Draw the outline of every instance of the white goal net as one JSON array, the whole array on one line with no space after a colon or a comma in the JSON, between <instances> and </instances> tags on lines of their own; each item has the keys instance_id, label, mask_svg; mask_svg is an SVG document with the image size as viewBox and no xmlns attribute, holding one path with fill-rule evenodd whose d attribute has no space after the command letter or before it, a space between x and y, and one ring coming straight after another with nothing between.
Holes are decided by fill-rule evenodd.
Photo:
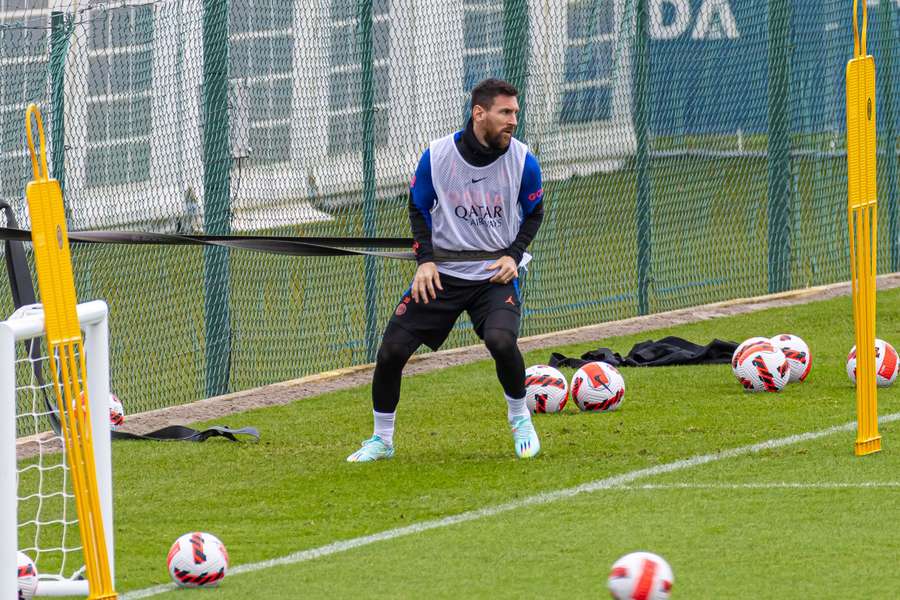
<instances>
[{"instance_id":1,"label":"white goal net","mask_svg":"<svg viewBox=\"0 0 900 600\"><path fill-rule=\"evenodd\" d=\"M39 577L37 594L43 596L88 595L88 583L85 579L75 499L60 426L45 336L43 311L39 304L19 309L0 325L0 410L4 411L0 417L0 478L4 483L0 498L0 598L16 598L14 568L18 549L35 561ZM101 300L77 305L83 335L97 477L111 569L113 552L109 418L109 389L107 307Z\"/></svg>"}]
</instances>

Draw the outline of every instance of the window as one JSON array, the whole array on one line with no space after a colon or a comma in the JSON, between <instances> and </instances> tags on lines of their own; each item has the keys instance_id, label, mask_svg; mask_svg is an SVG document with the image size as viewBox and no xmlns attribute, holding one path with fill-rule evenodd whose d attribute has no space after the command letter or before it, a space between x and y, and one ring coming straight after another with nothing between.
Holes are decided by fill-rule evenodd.
<instances>
[{"instance_id":1,"label":"window","mask_svg":"<svg viewBox=\"0 0 900 600\"><path fill-rule=\"evenodd\" d=\"M332 0L332 14L329 45L330 55L330 66L328 109L329 124L328 133L328 152L333 155L361 149L363 124L362 119L361 82L362 78L361 51L359 44L359 19L356 9L358 3L354 0ZM390 74L389 62L390 31L389 0L373 0L373 61L375 140L376 146L383 146L388 142L389 132Z\"/></svg>"},{"instance_id":2,"label":"window","mask_svg":"<svg viewBox=\"0 0 900 600\"><path fill-rule=\"evenodd\" d=\"M567 33L560 124L568 124L607 120L611 119L612 91L613 87L612 76L615 65L615 14L614 3L607 1L569 0L567 7Z\"/></svg>"},{"instance_id":3,"label":"window","mask_svg":"<svg viewBox=\"0 0 900 600\"><path fill-rule=\"evenodd\" d=\"M152 102L154 17L152 5L105 8L90 13L87 86L87 131L86 182L88 186L111 185L139 182L149 180L152 121L151 100Z\"/></svg>"},{"instance_id":4,"label":"window","mask_svg":"<svg viewBox=\"0 0 900 600\"><path fill-rule=\"evenodd\" d=\"M242 80L247 89L249 130L250 161L256 165L289 161L290 155L293 101L294 3L275 2L271 0L244 0L230 3L230 78Z\"/></svg>"},{"instance_id":5,"label":"window","mask_svg":"<svg viewBox=\"0 0 900 600\"><path fill-rule=\"evenodd\" d=\"M464 4L464 90L468 93L480 81L489 77L503 77L504 69L503 43L504 25L503 0L466 0Z\"/></svg>"},{"instance_id":6,"label":"window","mask_svg":"<svg viewBox=\"0 0 900 600\"><path fill-rule=\"evenodd\" d=\"M31 165L27 158L24 123L25 108L29 102L41 103L46 98L49 82L49 75L47 71L48 46L50 37L49 13L46 9L48 0L0 0L0 92L0 196L10 198L23 196L25 183L31 179Z\"/></svg>"},{"instance_id":7,"label":"window","mask_svg":"<svg viewBox=\"0 0 900 600\"><path fill-rule=\"evenodd\" d=\"M504 60L503 49L504 23L503 0L464 0L464 17L463 86L464 94L463 101L467 118L470 113L470 93L477 83L489 77L504 78Z\"/></svg>"}]
</instances>

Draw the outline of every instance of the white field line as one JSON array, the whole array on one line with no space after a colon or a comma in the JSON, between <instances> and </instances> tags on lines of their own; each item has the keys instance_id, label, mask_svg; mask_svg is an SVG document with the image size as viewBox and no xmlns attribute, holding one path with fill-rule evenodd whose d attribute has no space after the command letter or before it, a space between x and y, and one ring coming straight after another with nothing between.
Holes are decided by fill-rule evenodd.
<instances>
[{"instance_id":1,"label":"white field line","mask_svg":"<svg viewBox=\"0 0 900 600\"><path fill-rule=\"evenodd\" d=\"M856 421L816 431L802 433L712 453L700 455L601 479L568 488L536 494L516 501L469 511L454 515L387 530L374 534L336 542L315 548L296 552L283 557L239 565L229 570L229 576L255 572L279 566L304 562L376 543L485 518L527 507L547 504L582 494L624 487L636 480L687 469L723 460L820 439L837 433L853 431L856 427ZM177 588L174 584L163 584L123 594L121 600L134 600L151 597ZM893 413L880 418L879 422L884 424L900 420L900 413ZM365 465L354 465L349 468L365 468Z\"/></svg>"},{"instance_id":2,"label":"white field line","mask_svg":"<svg viewBox=\"0 0 900 600\"><path fill-rule=\"evenodd\" d=\"M769 482L747 483L680 483L629 485L618 486L610 489L627 491L686 490L770 490L777 489L800 490L832 490L849 489L854 490L863 489L900 488L900 481L890 481L888 482L822 482L814 483L792 482Z\"/></svg>"}]
</instances>

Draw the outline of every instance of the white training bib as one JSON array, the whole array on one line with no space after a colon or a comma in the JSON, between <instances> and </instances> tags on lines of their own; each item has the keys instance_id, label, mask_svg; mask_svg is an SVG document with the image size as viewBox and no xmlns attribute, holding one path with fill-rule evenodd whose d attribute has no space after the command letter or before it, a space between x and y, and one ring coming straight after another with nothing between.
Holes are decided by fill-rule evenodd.
<instances>
[{"instance_id":1,"label":"white training bib","mask_svg":"<svg viewBox=\"0 0 900 600\"><path fill-rule=\"evenodd\" d=\"M455 133L434 141L430 145L431 174L437 200L431 211L432 229L432 244L435 249L455 251L500 251L509 247L518 233L522 217L521 207L518 201L527 149L526 145L512 137L508 151L488 166L476 167L466 162L459 153L454 139ZM496 272L485 270L494 260L462 262L437 262L437 268L440 273L471 280L482 280L491 278Z\"/></svg>"}]
</instances>

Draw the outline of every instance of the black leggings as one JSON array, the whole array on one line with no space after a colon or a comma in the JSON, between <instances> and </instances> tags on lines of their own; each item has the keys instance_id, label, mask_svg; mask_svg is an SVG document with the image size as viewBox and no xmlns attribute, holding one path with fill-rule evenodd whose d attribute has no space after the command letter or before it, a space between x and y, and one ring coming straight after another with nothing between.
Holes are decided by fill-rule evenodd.
<instances>
[{"instance_id":1,"label":"black leggings","mask_svg":"<svg viewBox=\"0 0 900 600\"><path fill-rule=\"evenodd\" d=\"M399 402L402 372L409 359L421 344L417 338L401 327L390 325L386 331L377 355L372 388L373 407L376 412L394 413ZM525 376L524 360L517 346L517 337L513 332L503 329L485 328L483 337L485 344L495 361L496 373L505 393L512 398L522 398L525 394L524 382Z\"/></svg>"}]
</instances>

